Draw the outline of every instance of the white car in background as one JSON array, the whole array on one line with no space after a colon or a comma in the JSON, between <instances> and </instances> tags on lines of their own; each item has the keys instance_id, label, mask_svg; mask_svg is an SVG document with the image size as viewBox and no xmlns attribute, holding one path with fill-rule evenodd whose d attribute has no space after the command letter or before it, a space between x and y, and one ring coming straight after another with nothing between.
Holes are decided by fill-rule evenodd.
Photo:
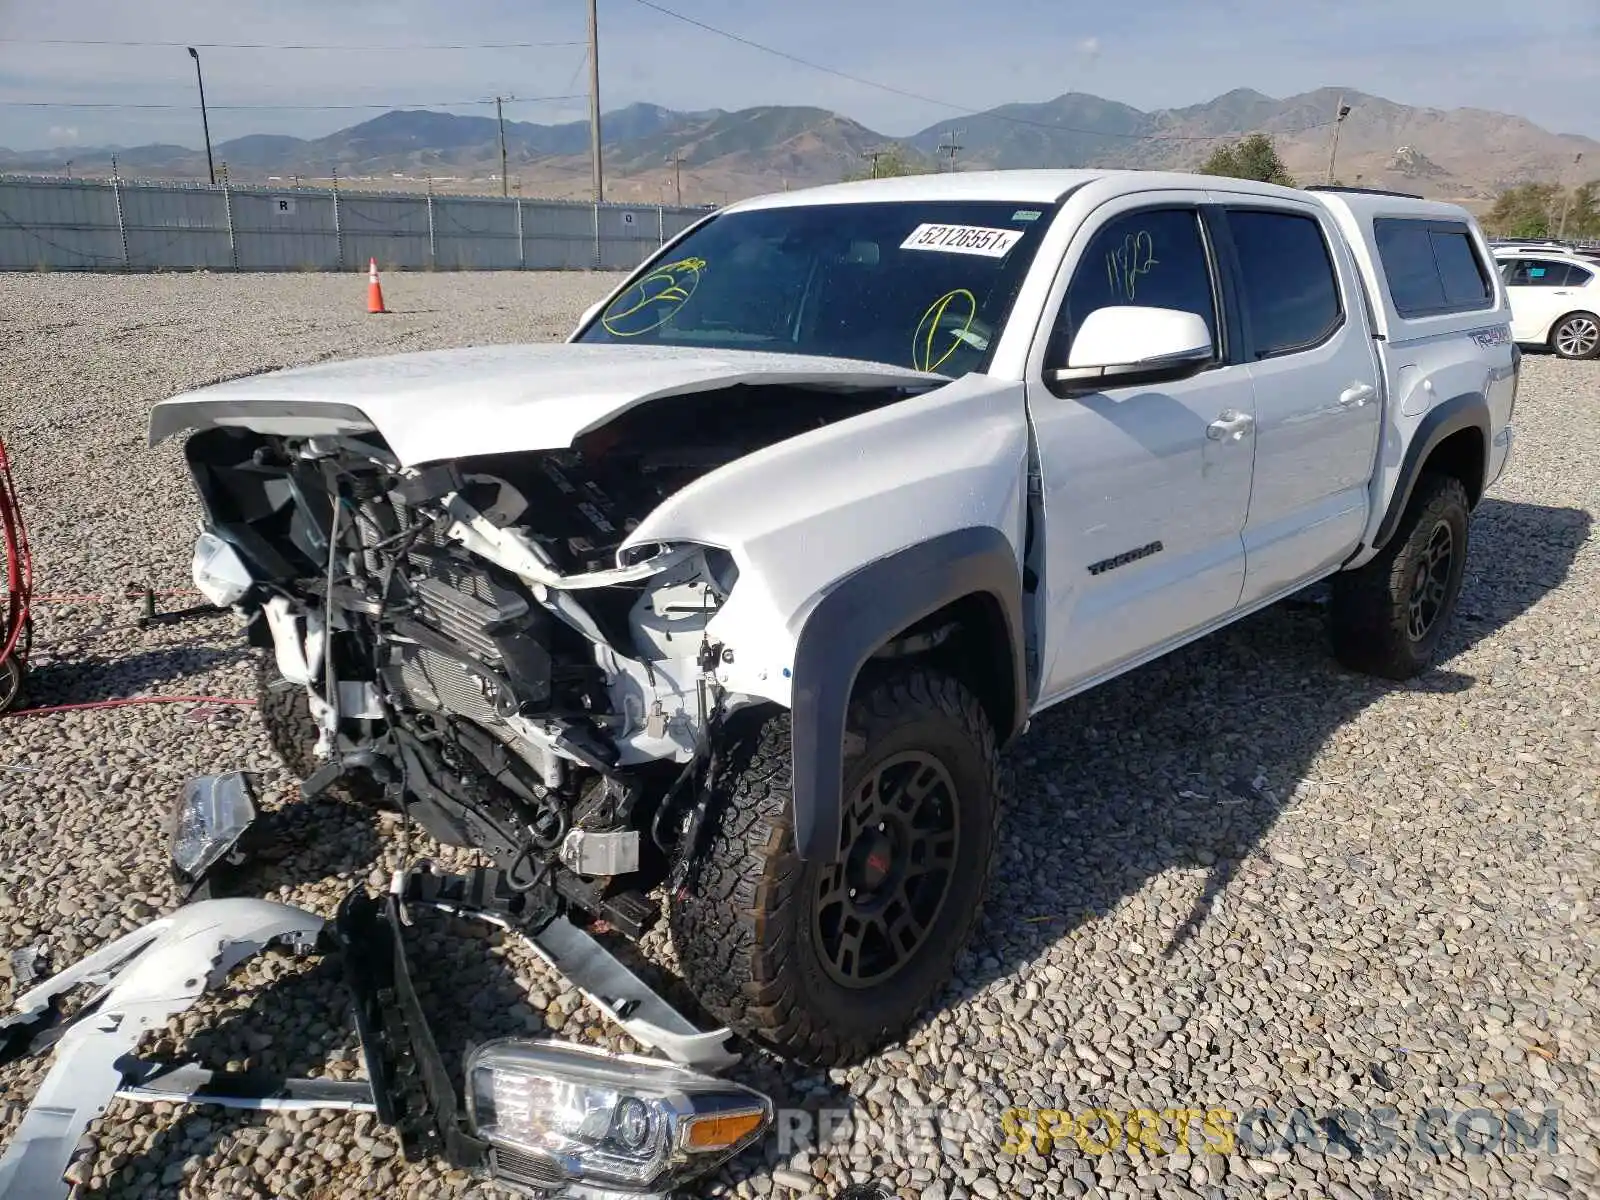
<instances>
[{"instance_id":1,"label":"white car in background","mask_svg":"<svg viewBox=\"0 0 1600 1200\"><path fill-rule=\"evenodd\" d=\"M1519 343L1548 345L1558 356L1571 359L1593 359L1600 356L1600 263L1568 250L1543 251L1497 248L1496 257L1511 301L1513 338Z\"/></svg>"}]
</instances>

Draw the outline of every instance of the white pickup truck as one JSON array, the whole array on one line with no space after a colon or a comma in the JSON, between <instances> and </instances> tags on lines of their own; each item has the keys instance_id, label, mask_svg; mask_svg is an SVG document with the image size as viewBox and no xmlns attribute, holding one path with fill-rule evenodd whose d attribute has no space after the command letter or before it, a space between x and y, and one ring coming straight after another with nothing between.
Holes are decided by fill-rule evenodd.
<instances>
[{"instance_id":1,"label":"white pickup truck","mask_svg":"<svg viewBox=\"0 0 1600 1200\"><path fill-rule=\"evenodd\" d=\"M636 935L666 909L682 972L707 1007L756 1044L811 1063L846 1063L901 1033L948 974L985 892L1001 805L1001 751L1039 711L1315 583L1332 579L1331 644L1345 664L1396 679L1425 669L1453 612L1467 551L1469 514L1508 461L1519 368L1504 287L1480 231L1464 209L1385 193L1283 187L1194 175L1084 170L971 173L826 186L729 205L682 234L590 311L565 345L479 347L323 364L220 383L158 404L151 438L193 429L186 451L207 514L194 577L213 600L239 609L263 658L261 711L275 745L307 789L382 787L436 838L485 850L511 883Z\"/></svg>"}]
</instances>

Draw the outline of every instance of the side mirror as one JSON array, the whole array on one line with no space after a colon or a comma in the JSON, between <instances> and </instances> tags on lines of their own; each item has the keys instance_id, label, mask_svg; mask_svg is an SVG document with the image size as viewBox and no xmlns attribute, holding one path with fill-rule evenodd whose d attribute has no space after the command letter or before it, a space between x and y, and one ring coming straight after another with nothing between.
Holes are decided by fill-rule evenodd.
<instances>
[{"instance_id":1,"label":"side mirror","mask_svg":"<svg viewBox=\"0 0 1600 1200\"><path fill-rule=\"evenodd\" d=\"M1095 310L1084 320L1072 342L1065 368L1050 371L1050 381L1078 389L1099 388L1181 379L1197 373L1214 359L1212 336L1203 318L1191 312L1153 307L1113 306Z\"/></svg>"}]
</instances>

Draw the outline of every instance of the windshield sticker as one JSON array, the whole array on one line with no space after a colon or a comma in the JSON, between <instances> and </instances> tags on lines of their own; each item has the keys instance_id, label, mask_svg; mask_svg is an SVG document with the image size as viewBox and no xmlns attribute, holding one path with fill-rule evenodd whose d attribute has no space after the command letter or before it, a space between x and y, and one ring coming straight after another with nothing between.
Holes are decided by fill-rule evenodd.
<instances>
[{"instance_id":1,"label":"windshield sticker","mask_svg":"<svg viewBox=\"0 0 1600 1200\"><path fill-rule=\"evenodd\" d=\"M689 257L659 266L630 286L610 304L599 320L606 331L617 337L636 337L656 330L669 321L694 294L706 265L705 259Z\"/></svg>"},{"instance_id":2,"label":"windshield sticker","mask_svg":"<svg viewBox=\"0 0 1600 1200\"><path fill-rule=\"evenodd\" d=\"M1038 220L1042 215L1042 210L1017 210L1011 219L1014 221L1019 221L1030 222Z\"/></svg>"},{"instance_id":3,"label":"windshield sticker","mask_svg":"<svg viewBox=\"0 0 1600 1200\"><path fill-rule=\"evenodd\" d=\"M925 223L914 229L901 245L900 249L948 252L998 258L1004 257L1024 235L1024 231L995 228Z\"/></svg>"},{"instance_id":4,"label":"windshield sticker","mask_svg":"<svg viewBox=\"0 0 1600 1200\"><path fill-rule=\"evenodd\" d=\"M1531 278L1540 278L1546 276L1546 268L1540 267L1529 268L1528 274Z\"/></svg>"},{"instance_id":5,"label":"windshield sticker","mask_svg":"<svg viewBox=\"0 0 1600 1200\"><path fill-rule=\"evenodd\" d=\"M1147 231L1127 234L1119 247L1107 254L1106 259L1109 286L1113 295L1124 296L1131 302L1136 299L1137 283L1141 276L1149 274L1158 261L1154 255L1153 240Z\"/></svg>"},{"instance_id":6,"label":"windshield sticker","mask_svg":"<svg viewBox=\"0 0 1600 1200\"><path fill-rule=\"evenodd\" d=\"M987 350L989 340L970 330L976 316L976 298L970 290L957 289L944 294L927 309L914 332L912 362L917 370L933 373L954 355L963 343L981 350Z\"/></svg>"}]
</instances>

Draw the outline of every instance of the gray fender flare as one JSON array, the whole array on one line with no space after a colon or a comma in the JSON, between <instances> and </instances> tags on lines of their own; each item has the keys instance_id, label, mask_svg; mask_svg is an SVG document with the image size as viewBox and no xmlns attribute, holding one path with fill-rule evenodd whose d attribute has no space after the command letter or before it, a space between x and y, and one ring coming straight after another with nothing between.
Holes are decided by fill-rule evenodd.
<instances>
[{"instance_id":1,"label":"gray fender flare","mask_svg":"<svg viewBox=\"0 0 1600 1200\"><path fill-rule=\"evenodd\" d=\"M1485 450L1483 470L1488 471L1491 423L1487 399L1480 393L1465 393L1435 404L1419 423L1408 444L1392 497L1373 540L1374 549L1381 549L1393 537L1424 467L1433 451L1450 436L1468 429L1476 429L1482 437ZM1472 491L1476 495L1482 495L1486 481L1480 477Z\"/></svg>"},{"instance_id":2,"label":"gray fender flare","mask_svg":"<svg viewBox=\"0 0 1600 1200\"><path fill-rule=\"evenodd\" d=\"M835 584L810 613L798 637L793 665L791 774L796 848L801 857L831 861L838 858L847 709L857 676L873 652L900 631L953 602L974 594L990 596L1002 612L1008 638L1014 714L1010 729L995 729L999 742L1007 742L1024 723L1028 710L1020 566L1015 548L999 529L975 527L948 532L870 563Z\"/></svg>"}]
</instances>

